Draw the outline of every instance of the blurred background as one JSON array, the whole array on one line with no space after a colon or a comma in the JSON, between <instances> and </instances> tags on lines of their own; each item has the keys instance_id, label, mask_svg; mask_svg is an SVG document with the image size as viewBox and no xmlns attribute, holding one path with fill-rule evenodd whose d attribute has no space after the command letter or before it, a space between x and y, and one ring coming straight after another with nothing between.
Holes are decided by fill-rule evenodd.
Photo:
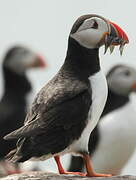
<instances>
[{"instance_id":1,"label":"blurred background","mask_svg":"<svg viewBox=\"0 0 136 180\"><path fill-rule=\"evenodd\" d=\"M106 0L94 0L96 1L90 0L70 0L66 1L62 0L39 0L35 1L31 0L11 0L13 1L5 0L0 0L0 68L2 63L3 57L8 48L14 45L18 44L22 44L27 46L41 53L46 60L48 64L48 68L44 69L34 70L29 71L29 77L33 85L33 92L30 98L30 103L35 95L39 90L47 81L53 77L58 70L62 64L64 60L67 48L67 41L70 30L73 23L80 15L91 13L95 13L103 16L107 18L120 25L125 31L128 34L130 42L125 48L124 53L122 57L119 55L119 51L115 50L111 57L109 51L106 55L102 55L104 51L103 46L100 50L101 64L103 69L106 73L109 68L116 64L120 62L131 66L136 67L136 59L135 55L136 49L136 27L135 18L134 11L135 13L136 4L135 0L125 0L116 0L112 1ZM122 174L127 174L136 175L135 166L136 168L136 152L123 171ZM56 167L55 163L50 164L53 160L49 160L43 164L39 162L39 164L43 170L54 170ZM0 97L2 96L3 90L3 79L1 69L0 70ZM66 168L68 164L68 156L64 156L63 160L65 164ZM132 99L136 99L136 95L132 95ZM28 167L26 162L26 169Z\"/></svg>"}]
</instances>

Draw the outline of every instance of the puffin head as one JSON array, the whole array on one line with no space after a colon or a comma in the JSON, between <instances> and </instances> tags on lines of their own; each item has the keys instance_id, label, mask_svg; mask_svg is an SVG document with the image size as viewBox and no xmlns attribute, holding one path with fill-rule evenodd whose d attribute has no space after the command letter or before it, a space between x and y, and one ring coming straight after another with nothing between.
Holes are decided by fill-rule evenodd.
<instances>
[{"instance_id":1,"label":"puffin head","mask_svg":"<svg viewBox=\"0 0 136 180\"><path fill-rule=\"evenodd\" d=\"M94 48L98 48L103 45L105 45L105 54L107 50L109 46L112 54L113 51L114 49L114 46L120 45L120 52L122 55L124 45L128 43L129 42L128 38L126 34L119 26L105 18L101 16L94 14L88 14L90 15L85 15L78 18L76 22L74 24L70 33L70 37L71 37L76 40L79 44L87 48L94 49Z\"/></svg>"},{"instance_id":2,"label":"puffin head","mask_svg":"<svg viewBox=\"0 0 136 180\"><path fill-rule=\"evenodd\" d=\"M20 74L24 73L27 69L34 68L42 67L46 67L46 64L42 57L42 56L39 55L33 51L25 47L21 46L15 46L11 48L10 48L6 54L3 62L3 66L18 74Z\"/></svg>"},{"instance_id":3,"label":"puffin head","mask_svg":"<svg viewBox=\"0 0 136 180\"><path fill-rule=\"evenodd\" d=\"M123 96L127 96L132 92L136 92L136 69L133 68L126 65L117 65L115 66L108 72L107 77L107 82L110 89L117 94L119 94Z\"/></svg>"}]
</instances>

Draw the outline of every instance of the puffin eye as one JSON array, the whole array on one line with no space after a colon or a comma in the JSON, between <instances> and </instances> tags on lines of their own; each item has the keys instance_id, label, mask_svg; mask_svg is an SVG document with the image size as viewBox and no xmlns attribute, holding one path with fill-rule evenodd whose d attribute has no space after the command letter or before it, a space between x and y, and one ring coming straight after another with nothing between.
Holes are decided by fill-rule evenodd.
<instances>
[{"instance_id":1,"label":"puffin eye","mask_svg":"<svg viewBox=\"0 0 136 180\"><path fill-rule=\"evenodd\" d=\"M95 19L94 22L91 28L96 29L98 29L98 24Z\"/></svg>"},{"instance_id":2,"label":"puffin eye","mask_svg":"<svg viewBox=\"0 0 136 180\"><path fill-rule=\"evenodd\" d=\"M130 74L130 71L126 70L124 73L125 76L130 76L131 72Z\"/></svg>"}]
</instances>

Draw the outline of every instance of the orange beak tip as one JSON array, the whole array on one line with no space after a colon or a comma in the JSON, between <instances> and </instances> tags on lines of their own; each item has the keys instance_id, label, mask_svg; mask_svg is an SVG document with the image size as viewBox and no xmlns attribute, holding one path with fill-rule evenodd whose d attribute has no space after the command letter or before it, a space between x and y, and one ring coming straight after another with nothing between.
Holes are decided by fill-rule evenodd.
<instances>
[{"instance_id":1,"label":"orange beak tip","mask_svg":"<svg viewBox=\"0 0 136 180\"><path fill-rule=\"evenodd\" d=\"M41 55L37 55L39 62L41 68L44 68L48 66L47 63Z\"/></svg>"},{"instance_id":2,"label":"orange beak tip","mask_svg":"<svg viewBox=\"0 0 136 180\"><path fill-rule=\"evenodd\" d=\"M129 40L127 34L123 31L121 27L120 27L116 24L110 21L109 23L113 26L114 26L114 27L116 30L119 37L120 38L123 40L124 44L128 44L129 42Z\"/></svg>"},{"instance_id":3,"label":"orange beak tip","mask_svg":"<svg viewBox=\"0 0 136 180\"><path fill-rule=\"evenodd\" d=\"M136 91L136 84L135 82L132 86L132 89L135 93Z\"/></svg>"}]
</instances>

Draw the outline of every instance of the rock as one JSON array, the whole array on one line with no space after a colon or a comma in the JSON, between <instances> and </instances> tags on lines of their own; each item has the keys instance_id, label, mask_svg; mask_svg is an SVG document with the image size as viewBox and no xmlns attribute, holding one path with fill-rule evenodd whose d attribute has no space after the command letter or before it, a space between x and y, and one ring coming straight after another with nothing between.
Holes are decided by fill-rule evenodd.
<instances>
[{"instance_id":1,"label":"rock","mask_svg":"<svg viewBox=\"0 0 136 180\"><path fill-rule=\"evenodd\" d=\"M28 172L26 173L17 174L13 175L10 175L6 177L2 178L0 178L2 180L91 180L89 179L96 180L101 180L99 179L106 180L104 179L109 180L136 180L136 176L132 176L128 175L124 176L115 176L103 178L101 177L91 177L93 178L77 176L69 175L61 175L53 173L45 172Z\"/></svg>"}]
</instances>

